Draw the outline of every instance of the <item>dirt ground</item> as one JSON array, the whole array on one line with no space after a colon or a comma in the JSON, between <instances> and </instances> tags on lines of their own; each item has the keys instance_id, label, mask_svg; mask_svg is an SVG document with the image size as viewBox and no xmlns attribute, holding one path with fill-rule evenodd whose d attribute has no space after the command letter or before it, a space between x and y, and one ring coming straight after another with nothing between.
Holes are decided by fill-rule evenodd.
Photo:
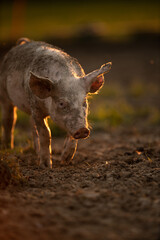
<instances>
[{"instance_id":1,"label":"dirt ground","mask_svg":"<svg viewBox=\"0 0 160 240\"><path fill-rule=\"evenodd\" d=\"M78 149L75 158L75 164L68 166L61 166L59 159L60 153L62 149L64 139L58 138L53 140L53 169L49 170L38 169L37 158L31 149L8 153L4 153L6 158L10 158L19 163L20 171L24 179L24 183L17 186L10 185L5 189L0 189L0 239L3 240L64 240L160 240L160 125L143 127L143 123L140 124L120 127L101 132L93 131L89 139L79 141ZM119 82L124 86L137 77L143 81L151 81L157 84L159 80L159 69L157 72L157 66L160 61L157 57L159 49L156 44L152 45L150 42L149 46L142 44L137 47L124 48L124 45L120 48L112 48L111 52L108 47L104 50L102 45L100 48L89 48L88 51L76 48L68 51L72 55L78 58L83 65L89 66L88 71L104 63L104 57L108 51L108 60L113 60L115 67L109 77L113 78L113 82ZM153 97L149 99L152 104L159 106L159 99ZM149 64L149 61L156 59L155 64ZM5 156L1 152L0 158L4 157ZM96 53L96 59L92 59Z\"/></svg>"},{"instance_id":2,"label":"dirt ground","mask_svg":"<svg viewBox=\"0 0 160 240\"><path fill-rule=\"evenodd\" d=\"M57 139L55 146L54 144L53 170L40 170L32 161L37 158L30 152L14 154L14 158L18 160L20 164L20 169L27 180L23 187L11 187L6 190L0 190L0 239L4 240L11 239L15 240L28 239L79 239L96 240L100 239L119 240L137 239L146 240L158 240L160 237L160 179L160 129L152 132L141 132L134 129L126 130L117 131L110 133L98 133L92 136L88 139L80 142L77 153L75 157L75 164L71 166L60 166L58 159L61 149L62 139Z\"/></svg>"}]
</instances>

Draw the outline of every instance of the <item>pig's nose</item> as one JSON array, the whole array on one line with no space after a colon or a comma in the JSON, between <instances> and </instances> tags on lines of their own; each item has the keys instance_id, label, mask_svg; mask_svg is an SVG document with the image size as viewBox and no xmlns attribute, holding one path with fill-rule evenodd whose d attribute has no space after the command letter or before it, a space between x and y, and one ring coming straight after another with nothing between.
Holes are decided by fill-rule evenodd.
<instances>
[{"instance_id":1,"label":"pig's nose","mask_svg":"<svg viewBox=\"0 0 160 240\"><path fill-rule=\"evenodd\" d=\"M81 128L72 136L76 139L84 138L88 137L89 133L90 133L89 129L85 128Z\"/></svg>"}]
</instances>

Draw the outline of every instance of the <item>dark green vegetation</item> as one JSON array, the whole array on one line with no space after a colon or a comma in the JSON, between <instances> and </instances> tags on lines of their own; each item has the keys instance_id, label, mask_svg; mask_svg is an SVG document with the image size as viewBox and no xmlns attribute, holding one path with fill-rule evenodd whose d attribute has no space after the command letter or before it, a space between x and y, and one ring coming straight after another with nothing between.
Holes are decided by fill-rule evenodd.
<instances>
[{"instance_id":1,"label":"dark green vegetation","mask_svg":"<svg viewBox=\"0 0 160 240\"><path fill-rule=\"evenodd\" d=\"M138 123L147 126L155 126L160 124L160 111L159 106L153 106L151 102L148 105L144 104L144 99L151 100L153 97L159 99L159 89L156 85L151 83L147 85L143 83L139 80L139 82L135 80L127 89L119 85L115 86L105 86L102 90L100 94L95 97L91 103L91 112L89 116L90 121L93 123L96 129L99 125L99 130L106 129L112 127L124 126L128 127Z\"/></svg>"},{"instance_id":2,"label":"dark green vegetation","mask_svg":"<svg viewBox=\"0 0 160 240\"><path fill-rule=\"evenodd\" d=\"M94 35L114 40L127 39L133 34L137 32L142 32L159 33L160 25L160 13L159 15L160 5L159 1L98 1L100 2L94 1L52 1L41 2L33 1L25 1L24 5L23 2L17 7L13 6L12 0L10 4L6 1L0 6L1 22L1 28L0 26L1 33L0 40L14 39L23 35L36 39L43 39L56 37L67 38L85 35Z\"/></svg>"}]
</instances>

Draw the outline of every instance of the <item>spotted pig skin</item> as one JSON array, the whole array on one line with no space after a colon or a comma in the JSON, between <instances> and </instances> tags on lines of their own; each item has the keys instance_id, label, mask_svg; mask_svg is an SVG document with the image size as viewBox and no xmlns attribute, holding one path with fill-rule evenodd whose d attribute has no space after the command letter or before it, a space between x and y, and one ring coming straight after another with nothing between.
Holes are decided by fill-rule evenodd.
<instances>
[{"instance_id":1,"label":"spotted pig skin","mask_svg":"<svg viewBox=\"0 0 160 240\"><path fill-rule=\"evenodd\" d=\"M52 167L51 154L51 133L47 121L48 116L67 132L67 138L65 142L61 157L61 163L65 164L71 162L72 159L76 150L77 144L79 138L86 138L89 134L87 117L88 111L88 107L87 94L97 92L103 85L104 79L103 74L109 71L111 67L111 63L103 64L101 68L86 75L83 69L76 59L73 58L60 49L44 42L40 42L32 41L26 38L22 38L17 41L17 45L14 47L6 54L0 67L0 98L2 113L2 128L3 132L2 136L3 146L8 148L14 148L14 127L17 119L16 110L18 108L31 116L32 128L35 150L39 157L41 167Z\"/></svg>"}]
</instances>

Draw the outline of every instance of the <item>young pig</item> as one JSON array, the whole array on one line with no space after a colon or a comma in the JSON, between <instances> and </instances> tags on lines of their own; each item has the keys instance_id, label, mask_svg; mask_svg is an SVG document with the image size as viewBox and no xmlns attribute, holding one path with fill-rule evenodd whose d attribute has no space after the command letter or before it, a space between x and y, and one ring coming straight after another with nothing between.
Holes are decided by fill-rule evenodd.
<instances>
[{"instance_id":1,"label":"young pig","mask_svg":"<svg viewBox=\"0 0 160 240\"><path fill-rule=\"evenodd\" d=\"M14 138L13 133L16 120L16 107L25 112L31 115L33 128L34 144L36 152L40 157L40 167L52 167L51 158L51 134L47 122L47 117L50 116L52 120L67 131L68 135L61 156L61 163L69 163L72 159L76 150L78 139L89 137L89 132L87 120L88 109L87 94L90 93L96 93L102 86L104 82L103 74L107 73L110 69L112 64L111 62L102 65L101 68L85 75L84 71L78 61L61 50L46 43L33 41L26 38L22 38L17 41L17 45L10 50L4 58L0 68L0 100L2 108L2 126L3 134L2 138L4 147L8 147L13 148L14 144Z\"/></svg>"}]
</instances>

